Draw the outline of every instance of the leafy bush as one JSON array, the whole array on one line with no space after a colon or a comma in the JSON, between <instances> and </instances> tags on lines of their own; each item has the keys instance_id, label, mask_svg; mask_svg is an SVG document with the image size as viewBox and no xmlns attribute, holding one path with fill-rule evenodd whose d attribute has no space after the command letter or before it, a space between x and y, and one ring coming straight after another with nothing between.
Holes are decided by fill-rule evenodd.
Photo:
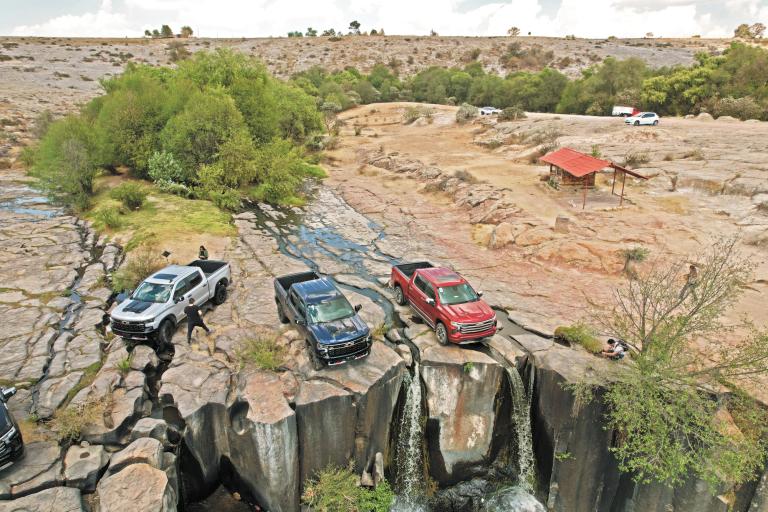
<instances>
[{"instance_id":1,"label":"leafy bush","mask_svg":"<svg viewBox=\"0 0 768 512\"><path fill-rule=\"evenodd\" d=\"M276 339L263 339L249 338L243 341L236 353L236 357L241 367L255 367L264 370L274 371L281 367L284 363L286 355L285 347L277 344Z\"/></svg>"},{"instance_id":2,"label":"leafy bush","mask_svg":"<svg viewBox=\"0 0 768 512\"><path fill-rule=\"evenodd\" d=\"M456 113L456 120L460 123L464 123L469 121L475 118L479 115L479 109L472 105L465 103L459 107Z\"/></svg>"},{"instance_id":3,"label":"leafy bush","mask_svg":"<svg viewBox=\"0 0 768 512\"><path fill-rule=\"evenodd\" d=\"M236 190L229 189L217 192L209 192L209 197L216 206L222 210L236 212L242 207L242 201L240 192Z\"/></svg>"},{"instance_id":4,"label":"leafy bush","mask_svg":"<svg viewBox=\"0 0 768 512\"><path fill-rule=\"evenodd\" d=\"M623 166L629 168L634 168L646 164L650 161L650 157L648 153L644 151L630 151L624 156Z\"/></svg>"},{"instance_id":5,"label":"leafy bush","mask_svg":"<svg viewBox=\"0 0 768 512\"><path fill-rule=\"evenodd\" d=\"M394 499L394 493L387 482L383 481L374 489L368 489L358 486L358 477L349 469L329 467L318 473L316 478L305 483L302 502L313 510L319 512L387 512Z\"/></svg>"},{"instance_id":6,"label":"leafy bush","mask_svg":"<svg viewBox=\"0 0 768 512\"><path fill-rule=\"evenodd\" d=\"M162 258L156 244L150 242L142 245L130 252L127 256L126 261L116 272L112 274L112 287L113 291L120 292L133 289L142 281L158 270L165 266L165 262Z\"/></svg>"},{"instance_id":7,"label":"leafy bush","mask_svg":"<svg viewBox=\"0 0 768 512\"><path fill-rule=\"evenodd\" d=\"M591 353L598 353L602 350L603 346L599 339L597 339L595 332L583 323L578 323L571 326L562 326L557 328L554 334L556 338L567 342L570 344L577 344L582 346Z\"/></svg>"},{"instance_id":8,"label":"leafy bush","mask_svg":"<svg viewBox=\"0 0 768 512\"><path fill-rule=\"evenodd\" d=\"M147 193L141 185L133 182L125 182L112 189L110 192L110 197L121 202L126 209L130 210L135 210L140 208L146 199Z\"/></svg>"},{"instance_id":9,"label":"leafy bush","mask_svg":"<svg viewBox=\"0 0 768 512\"><path fill-rule=\"evenodd\" d=\"M519 106L513 106L504 108L498 118L499 121L511 121L521 119L525 119L527 116L524 110Z\"/></svg>"},{"instance_id":10,"label":"leafy bush","mask_svg":"<svg viewBox=\"0 0 768 512\"><path fill-rule=\"evenodd\" d=\"M424 106L412 106L405 109L403 116L403 122L406 124L411 124L420 118L426 118L427 120L431 120L434 113L434 109Z\"/></svg>"},{"instance_id":11,"label":"leafy bush","mask_svg":"<svg viewBox=\"0 0 768 512\"><path fill-rule=\"evenodd\" d=\"M753 98L749 96L740 98L734 98L730 97L722 98L716 98L709 102L708 109L711 114L715 117L726 116L730 116L738 118L742 120L753 119L766 119L766 109Z\"/></svg>"},{"instance_id":12,"label":"leafy bush","mask_svg":"<svg viewBox=\"0 0 768 512\"><path fill-rule=\"evenodd\" d=\"M102 229L108 228L109 229L119 229L123 224L123 220L120 212L117 208L105 207L107 208L102 208L95 212L94 217L97 228Z\"/></svg>"},{"instance_id":13,"label":"leafy bush","mask_svg":"<svg viewBox=\"0 0 768 512\"><path fill-rule=\"evenodd\" d=\"M162 180L155 182L155 184L160 191L180 196L181 197L190 198L194 196L194 190L186 185L185 184Z\"/></svg>"}]
</instances>

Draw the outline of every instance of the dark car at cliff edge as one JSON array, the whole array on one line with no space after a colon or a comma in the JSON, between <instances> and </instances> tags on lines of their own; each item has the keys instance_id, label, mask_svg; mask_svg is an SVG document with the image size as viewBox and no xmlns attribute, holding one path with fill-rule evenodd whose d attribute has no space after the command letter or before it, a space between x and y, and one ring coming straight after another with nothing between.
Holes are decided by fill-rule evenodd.
<instances>
[{"instance_id":1,"label":"dark car at cliff edge","mask_svg":"<svg viewBox=\"0 0 768 512\"><path fill-rule=\"evenodd\" d=\"M10 466L16 461L22 457L24 453L24 446L21 432L18 425L8 409L6 403L16 392L16 388L12 387L8 388L0 388L0 472Z\"/></svg>"},{"instance_id":2,"label":"dark car at cliff edge","mask_svg":"<svg viewBox=\"0 0 768 512\"><path fill-rule=\"evenodd\" d=\"M320 370L326 365L331 366L366 357L370 352L372 342L370 329L358 313L362 309L360 305L353 307L331 279L327 277L322 277L314 272L303 272L279 277L274 280L275 298L279 319L284 323L293 322L306 341L311 361L315 370Z\"/></svg>"}]
</instances>

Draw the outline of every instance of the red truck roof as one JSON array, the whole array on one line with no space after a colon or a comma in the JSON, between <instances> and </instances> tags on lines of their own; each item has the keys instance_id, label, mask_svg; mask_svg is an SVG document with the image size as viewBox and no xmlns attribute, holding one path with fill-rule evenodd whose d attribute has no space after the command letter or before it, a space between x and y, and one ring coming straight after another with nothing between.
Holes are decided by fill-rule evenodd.
<instances>
[{"instance_id":1,"label":"red truck roof","mask_svg":"<svg viewBox=\"0 0 768 512\"><path fill-rule=\"evenodd\" d=\"M417 272L428 281L432 284L438 287L450 286L465 283L466 280L453 270L443 267L433 267L431 268L418 269Z\"/></svg>"}]
</instances>

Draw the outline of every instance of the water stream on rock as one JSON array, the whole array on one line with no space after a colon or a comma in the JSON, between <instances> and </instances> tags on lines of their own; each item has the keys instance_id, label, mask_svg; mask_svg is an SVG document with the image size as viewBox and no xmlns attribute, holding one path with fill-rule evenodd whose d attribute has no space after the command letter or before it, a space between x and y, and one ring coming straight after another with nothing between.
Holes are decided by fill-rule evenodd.
<instances>
[{"instance_id":1,"label":"water stream on rock","mask_svg":"<svg viewBox=\"0 0 768 512\"><path fill-rule=\"evenodd\" d=\"M512 391L512 405L517 445L517 473L518 485L523 489L529 492L533 492L535 480L535 475L532 432L531 427L530 406L531 408L530 396L532 389L532 376L530 386L527 391L518 370L509 367L507 371Z\"/></svg>"},{"instance_id":2,"label":"water stream on rock","mask_svg":"<svg viewBox=\"0 0 768 512\"><path fill-rule=\"evenodd\" d=\"M413 377L409 373L404 383L406 390L406 398L399 426L397 451L396 458L398 469L396 486L397 496L391 512L414 512L426 510L424 503L424 474L422 448L423 444L422 418L423 414L422 393L419 370L419 362L414 362Z\"/></svg>"}]
</instances>

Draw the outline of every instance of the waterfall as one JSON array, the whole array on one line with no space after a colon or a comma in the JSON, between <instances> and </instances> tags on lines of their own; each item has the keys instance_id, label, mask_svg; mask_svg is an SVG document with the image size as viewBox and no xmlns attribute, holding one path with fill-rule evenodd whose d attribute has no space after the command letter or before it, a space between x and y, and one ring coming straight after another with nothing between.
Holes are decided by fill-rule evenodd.
<instances>
[{"instance_id":1,"label":"waterfall","mask_svg":"<svg viewBox=\"0 0 768 512\"><path fill-rule=\"evenodd\" d=\"M398 441L396 458L397 464L397 496L391 510L399 512L414 512L427 510L423 502L424 492L424 480L422 444L423 440L423 435L421 423L422 415L422 391L419 375L419 364L415 361L413 376L407 374L405 379L406 391L406 397L398 433Z\"/></svg>"},{"instance_id":2,"label":"waterfall","mask_svg":"<svg viewBox=\"0 0 768 512\"><path fill-rule=\"evenodd\" d=\"M528 391L518 371L514 368L507 368L512 394L512 413L515 426L515 436L517 443L518 465L518 485L528 492L533 492L535 480L535 473L530 409L531 403L530 397L533 390L533 382L534 374L532 370Z\"/></svg>"}]
</instances>

